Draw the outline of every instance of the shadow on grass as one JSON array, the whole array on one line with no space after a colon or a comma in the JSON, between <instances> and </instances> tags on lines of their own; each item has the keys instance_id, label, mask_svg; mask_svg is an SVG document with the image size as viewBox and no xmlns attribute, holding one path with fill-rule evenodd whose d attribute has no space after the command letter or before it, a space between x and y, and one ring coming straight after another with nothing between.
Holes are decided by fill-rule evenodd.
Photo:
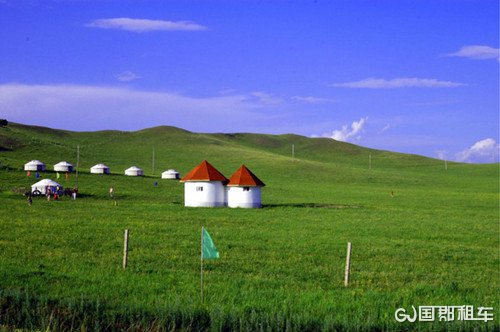
<instances>
[{"instance_id":1,"label":"shadow on grass","mask_svg":"<svg viewBox=\"0 0 500 332\"><path fill-rule=\"evenodd\" d=\"M263 203L262 208L278 208L282 207L301 208L314 208L335 209L342 209L361 208L361 206L355 205L338 204L318 203L285 203L283 204L264 204Z\"/></svg>"}]
</instances>

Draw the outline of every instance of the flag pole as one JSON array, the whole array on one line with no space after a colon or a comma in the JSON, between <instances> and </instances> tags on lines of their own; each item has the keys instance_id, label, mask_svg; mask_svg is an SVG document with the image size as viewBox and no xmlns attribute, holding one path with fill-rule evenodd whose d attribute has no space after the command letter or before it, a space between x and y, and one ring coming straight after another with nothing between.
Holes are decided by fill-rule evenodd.
<instances>
[{"instance_id":1,"label":"flag pole","mask_svg":"<svg viewBox=\"0 0 500 332\"><path fill-rule=\"evenodd\" d=\"M203 227L202 225L201 233L201 237L200 256L200 275L201 293L201 300L202 304L204 300L203 273Z\"/></svg>"},{"instance_id":2,"label":"flag pole","mask_svg":"<svg viewBox=\"0 0 500 332\"><path fill-rule=\"evenodd\" d=\"M76 173L76 187L78 190L78 177L79 161L79 144L77 147L77 158Z\"/></svg>"}]
</instances>

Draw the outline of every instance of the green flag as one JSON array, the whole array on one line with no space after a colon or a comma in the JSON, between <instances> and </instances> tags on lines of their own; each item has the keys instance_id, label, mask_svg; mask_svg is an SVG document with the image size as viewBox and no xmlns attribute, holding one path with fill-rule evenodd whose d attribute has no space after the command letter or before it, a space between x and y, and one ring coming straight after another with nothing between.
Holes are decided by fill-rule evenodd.
<instances>
[{"instance_id":1,"label":"green flag","mask_svg":"<svg viewBox=\"0 0 500 332\"><path fill-rule=\"evenodd\" d=\"M212 239L207 231L202 227L202 242L201 259L215 259L219 258L219 253Z\"/></svg>"}]
</instances>

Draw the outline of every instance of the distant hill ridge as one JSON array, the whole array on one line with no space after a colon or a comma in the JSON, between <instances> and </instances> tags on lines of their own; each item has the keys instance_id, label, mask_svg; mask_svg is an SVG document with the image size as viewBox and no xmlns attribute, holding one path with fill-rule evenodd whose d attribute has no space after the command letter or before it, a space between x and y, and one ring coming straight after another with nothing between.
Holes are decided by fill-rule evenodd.
<instances>
[{"instance_id":1,"label":"distant hill ridge","mask_svg":"<svg viewBox=\"0 0 500 332\"><path fill-rule=\"evenodd\" d=\"M4 164L17 169L28 160L39 159L47 163L50 171L50 164L65 160L76 163L76 147L80 146L80 165L85 168L99 162L109 163L113 173L124 167L135 165L145 168L147 173L154 173L154 168L149 171L154 150L157 169L181 167L181 172L186 172L182 165L195 165L204 159L217 163L236 165L264 159L269 162L281 160L292 160L292 144L295 152L293 159L298 162L324 163L355 167L367 167L371 155L374 165L388 165L396 163L400 166L405 165L425 164L441 162L430 158L371 149L327 138L313 138L292 134L277 135L245 133L196 133L172 126L160 126L134 131L109 130L88 132L78 132L14 123L0 129L0 150L2 154L0 161Z\"/></svg>"}]
</instances>

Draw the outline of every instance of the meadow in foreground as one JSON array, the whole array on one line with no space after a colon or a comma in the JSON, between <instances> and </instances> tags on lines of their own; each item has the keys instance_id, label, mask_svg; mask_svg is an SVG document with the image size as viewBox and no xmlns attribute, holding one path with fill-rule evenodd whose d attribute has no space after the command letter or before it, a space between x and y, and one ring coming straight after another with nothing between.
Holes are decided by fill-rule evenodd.
<instances>
[{"instance_id":1,"label":"meadow in foreground","mask_svg":"<svg viewBox=\"0 0 500 332\"><path fill-rule=\"evenodd\" d=\"M66 133L63 140L55 139L59 134L52 131L30 135L32 129L21 126L0 134L17 142L10 151L2 152L0 176L0 326L34 329L86 329L299 330L415 329L428 330L498 330L498 165L474 165L452 164L446 172L439 161L413 156L395 154L297 137L199 135L169 130L165 133L154 130L132 133ZM263 193L263 210L184 208L182 184L149 175L143 178L129 178L121 175L97 176L81 171L79 177L80 196L75 202L66 197L58 202L35 199L32 206L11 188L27 187L35 181L20 170L23 163L36 157L49 163L67 159L73 162L75 142L82 145L82 171L103 160L116 172L149 157L151 145L165 139L176 141L175 147L157 148L157 165L178 168L183 174L205 157L227 176L243 161L266 183ZM466 305L494 307L495 322L443 322L399 323L393 318L396 308L423 305ZM200 302L200 226L208 228L221 254L220 259L205 262L205 302ZM343 284L346 244L349 240L353 245L351 285L346 288ZM130 230L129 267L123 271L121 261L124 228ZM302 153L294 162L287 155L288 142L293 142ZM366 163L368 154L374 155L373 169L369 170ZM116 200L107 196L109 186L116 188ZM68 180L60 180L64 186L74 186L75 175ZM42 177L56 178L54 173L47 172ZM132 141L147 143L132 146Z\"/></svg>"}]
</instances>

